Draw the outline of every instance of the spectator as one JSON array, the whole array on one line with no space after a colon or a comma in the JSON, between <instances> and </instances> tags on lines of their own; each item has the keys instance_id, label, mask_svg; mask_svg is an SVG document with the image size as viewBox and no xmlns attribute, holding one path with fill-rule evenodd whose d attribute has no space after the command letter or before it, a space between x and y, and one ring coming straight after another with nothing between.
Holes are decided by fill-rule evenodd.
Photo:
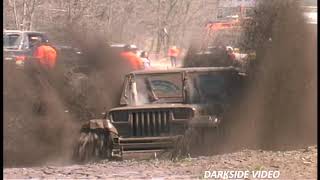
<instances>
[{"instance_id":1,"label":"spectator","mask_svg":"<svg viewBox=\"0 0 320 180\"><path fill-rule=\"evenodd\" d=\"M140 56L143 63L144 70L145 69L149 69L151 67L151 63L149 57L148 58L148 53L145 51L144 50L141 54L141 56Z\"/></svg>"},{"instance_id":2,"label":"spectator","mask_svg":"<svg viewBox=\"0 0 320 180\"><path fill-rule=\"evenodd\" d=\"M176 67L176 62L178 54L179 56L179 51L177 47L176 46L172 46L169 50L168 53L169 58L170 56L171 65L172 67Z\"/></svg>"},{"instance_id":3,"label":"spectator","mask_svg":"<svg viewBox=\"0 0 320 180\"><path fill-rule=\"evenodd\" d=\"M47 69L52 69L56 66L57 58L57 52L54 47L49 44L48 41L43 42L38 38L34 38L32 44L34 50L33 55L39 62L41 66Z\"/></svg>"}]
</instances>

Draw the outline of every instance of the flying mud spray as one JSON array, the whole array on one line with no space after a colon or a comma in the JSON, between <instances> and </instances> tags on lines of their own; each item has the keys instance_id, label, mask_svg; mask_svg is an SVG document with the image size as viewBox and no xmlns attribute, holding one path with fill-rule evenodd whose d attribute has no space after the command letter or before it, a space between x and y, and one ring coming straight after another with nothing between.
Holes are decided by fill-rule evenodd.
<instances>
[{"instance_id":1,"label":"flying mud spray","mask_svg":"<svg viewBox=\"0 0 320 180\"><path fill-rule=\"evenodd\" d=\"M253 25L246 31L248 35L243 44L250 45L257 53L257 58L254 65L250 69L249 80L241 100L234 104L234 108L227 116L225 136L218 142L209 139L207 144L215 144L207 148L211 150L214 145L220 147L220 153L242 148L289 149L316 143L316 48L316 28L306 24L296 1L284 0L268 0L263 2L257 9ZM124 74L130 71L129 67L105 45L104 38L98 36L85 38L82 34L66 31L65 36L71 39L73 43L78 45L83 52L82 58L88 66L87 73L85 77L73 72L69 75L69 70L62 67L58 68L53 74L49 75L36 68L30 72L19 70L5 64L4 69L4 162L5 166L15 166L38 165L50 163L66 163L71 154L73 143L79 132L79 127L85 120L104 117L101 113L112 107L117 105ZM71 76L76 76L71 81L67 79ZM210 65L208 60L203 66ZM193 66L188 63L184 66ZM188 55L193 55L191 50ZM273 41L267 41L271 37ZM81 82L81 87L77 86Z\"/></svg>"},{"instance_id":2,"label":"flying mud spray","mask_svg":"<svg viewBox=\"0 0 320 180\"><path fill-rule=\"evenodd\" d=\"M316 76L316 69L317 65L316 61L317 51L316 45L317 33L316 25L311 25L306 23L299 5L299 1L285 0L270 0L262 1L256 8L255 15L252 24L245 31L245 37L242 41L243 49L250 48L256 51L257 56L250 68L248 74L248 82L245 86L245 90L240 101L233 105L233 110L228 114L224 126L225 135L217 142L206 142L212 145L209 149L215 146L220 147L218 152L226 152L235 150L241 148L259 148L275 150L282 150L303 147L312 144L316 144L317 123L316 116ZM210 58L204 61L203 65L210 65ZM191 63L185 63L184 66L195 66ZM201 67L201 63L196 65Z\"/></svg>"},{"instance_id":3,"label":"flying mud spray","mask_svg":"<svg viewBox=\"0 0 320 180\"><path fill-rule=\"evenodd\" d=\"M31 68L19 69L9 64L5 64L4 73L4 162L5 166L26 166L53 163L57 164L68 163L71 156L74 142L79 133L80 127L83 122L93 118L103 118L103 113L112 107L118 105L124 75L131 70L127 63L116 54L111 51L103 37L98 35L85 37L83 34L67 31L66 30L64 36L72 40L71 44L76 44L82 51L81 62L86 66L86 73L73 71L74 67L58 66L53 72L49 73L42 71L41 68L34 66ZM58 61L65 61L69 59L59 58Z\"/></svg>"}]
</instances>

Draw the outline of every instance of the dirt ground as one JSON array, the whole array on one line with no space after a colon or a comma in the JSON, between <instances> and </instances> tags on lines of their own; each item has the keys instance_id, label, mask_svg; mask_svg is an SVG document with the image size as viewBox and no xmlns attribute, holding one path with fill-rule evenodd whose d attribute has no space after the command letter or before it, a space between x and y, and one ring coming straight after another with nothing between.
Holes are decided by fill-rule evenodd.
<instances>
[{"instance_id":1,"label":"dirt ground","mask_svg":"<svg viewBox=\"0 0 320 180\"><path fill-rule=\"evenodd\" d=\"M206 157L188 158L177 161L151 159L149 160L127 160L115 162L116 161L102 161L95 163L82 165L51 166L28 168L8 168L4 169L4 179L33 178L82 178L97 179L101 178L106 179L203 179L205 170L206 171L248 170L250 171L267 170L276 170L280 171L280 175L279 179L317 179L317 146L311 146L306 148L292 151L282 151L243 150L235 153Z\"/></svg>"}]
</instances>

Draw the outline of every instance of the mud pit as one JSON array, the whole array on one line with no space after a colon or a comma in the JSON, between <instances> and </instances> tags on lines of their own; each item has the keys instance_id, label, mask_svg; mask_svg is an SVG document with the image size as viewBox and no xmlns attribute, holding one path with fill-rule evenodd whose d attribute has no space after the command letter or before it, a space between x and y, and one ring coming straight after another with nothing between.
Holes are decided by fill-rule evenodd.
<instances>
[{"instance_id":1,"label":"mud pit","mask_svg":"<svg viewBox=\"0 0 320 180\"><path fill-rule=\"evenodd\" d=\"M67 157L68 151L67 149L71 148L72 138L75 134L74 132L77 128L73 122L73 117L69 114L64 112L66 108L56 92L50 87L50 84L40 71L34 71L35 74L39 73L37 77L31 77L29 73L19 70L12 66L5 64L4 73L4 159L4 164L10 166L17 166L23 164L41 164L46 161L50 160L54 160L58 161ZM60 158L51 159L53 155L55 157L59 151L60 153Z\"/></svg>"},{"instance_id":2,"label":"mud pit","mask_svg":"<svg viewBox=\"0 0 320 180\"><path fill-rule=\"evenodd\" d=\"M104 112L110 108L118 105L124 75L131 70L127 62L121 59L115 54L105 44L99 44L98 37L91 37L91 39L81 40L80 37L74 36L75 41L83 52L82 60L86 68L86 74L75 72L69 73L74 67L65 66L63 63L52 72L47 73L37 66L27 66L23 69L19 69L10 62L4 63L4 162L5 166L19 166L42 165L50 162L58 163L69 162L71 157L73 145L79 133L79 129L83 122L93 118L102 118ZM68 59L59 59L59 61L65 61Z\"/></svg>"},{"instance_id":3,"label":"mud pit","mask_svg":"<svg viewBox=\"0 0 320 180\"><path fill-rule=\"evenodd\" d=\"M259 51L259 62L252 70L252 82L248 86L248 90L244 99L230 116L238 121L231 123L233 132L225 138L221 147L223 152L240 151L236 153L206 157L201 157L173 162L166 160L134 161L114 162L102 161L98 163L83 165L39 167L31 168L8 168L4 169L5 178L23 178L28 177L51 178L55 177L68 178L124 178L128 176L135 179L139 178L162 177L201 178L203 171L210 168L214 170L241 169L265 167L269 169L280 169L283 178L316 178L316 146L307 151L302 150L281 152L241 151L239 150L244 147L249 148L283 150L294 149L316 144L316 38L317 40L315 27L301 25L301 16L295 8L288 8L284 3L276 5L285 9L278 15L278 21L267 22L259 27L261 31L255 32L257 36L263 35L267 31L273 34L273 44L269 47L256 45L261 45L260 37L253 46ZM9 69L6 74L10 75L4 85L9 90L4 90L5 107L5 132L4 136L5 146L5 165L17 166L26 165L44 165L48 163L66 163L71 140L63 137L72 137L79 130L71 131L64 122L72 122L69 127L79 126L79 117L99 116L102 111L111 107L110 100L107 92L112 92L104 84L115 77L123 80L118 76L110 76L109 72L114 72L115 67L123 67L116 64L103 63L107 56L93 48L88 48L86 58L98 60L91 63L92 71L89 75L92 83L91 96L78 106L80 114L65 113L65 106L71 102L66 102L59 93L54 91L52 96L57 98L53 101L54 107L60 107L50 112L56 116L48 116L48 121L40 121L46 118L34 118L33 110L27 108L30 104L30 99L36 91L21 91L22 82L29 82L28 77L21 76L21 81L12 81L16 77ZM52 129L55 139L51 142L44 139L51 139L52 134L48 134L47 128ZM58 129L50 128L54 119L58 119ZM94 44L85 44L84 47L95 47ZM24 89L34 89L27 84ZM266 16L261 22L271 19ZM269 15L274 15L274 11L269 11ZM22 122L19 126L13 122ZM14 133L14 138L8 137ZM275 23L277 28L269 28L274 26ZM28 135L26 132L33 132Z\"/></svg>"},{"instance_id":4,"label":"mud pit","mask_svg":"<svg viewBox=\"0 0 320 180\"><path fill-rule=\"evenodd\" d=\"M114 162L102 161L95 163L83 165L73 165L60 167L54 166L48 166L32 168L10 168L4 169L4 178L76 178L95 179L99 178L106 179L203 179L204 175L204 171L233 170L247 170L251 171L264 170L280 170L280 179L316 179L317 175L317 147L313 146L308 148L291 151L286 151L282 152L278 151L263 151L243 150L235 153L206 157L189 158L181 160L175 162L166 160L127 160L120 162Z\"/></svg>"}]
</instances>

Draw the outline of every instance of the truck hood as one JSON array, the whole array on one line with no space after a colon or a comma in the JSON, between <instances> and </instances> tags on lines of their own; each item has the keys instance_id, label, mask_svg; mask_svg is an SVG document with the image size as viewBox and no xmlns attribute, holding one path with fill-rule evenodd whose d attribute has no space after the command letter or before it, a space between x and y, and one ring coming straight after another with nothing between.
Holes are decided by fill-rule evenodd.
<instances>
[{"instance_id":1,"label":"truck hood","mask_svg":"<svg viewBox=\"0 0 320 180\"><path fill-rule=\"evenodd\" d=\"M187 104L150 104L146 105L132 106L127 106L115 108L110 109L109 113L110 112L112 111L125 110L129 110L150 109L159 109L176 108L190 108L195 109L199 107L201 105L193 104L195 105Z\"/></svg>"}]
</instances>

